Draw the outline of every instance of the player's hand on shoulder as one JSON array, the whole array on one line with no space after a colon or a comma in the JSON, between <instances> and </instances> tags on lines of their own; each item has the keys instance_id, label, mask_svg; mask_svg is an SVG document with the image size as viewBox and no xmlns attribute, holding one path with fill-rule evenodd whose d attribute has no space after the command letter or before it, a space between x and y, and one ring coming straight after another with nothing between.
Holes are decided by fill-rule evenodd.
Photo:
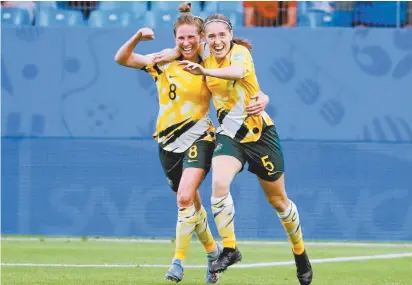
<instances>
[{"instance_id":1,"label":"player's hand on shoulder","mask_svg":"<svg viewBox=\"0 0 412 285\"><path fill-rule=\"evenodd\" d=\"M181 55L180 51L176 48L170 49L172 48L166 48L168 49L163 49L163 50L157 53L153 54L154 58L153 58L155 63L165 63L170 62L176 59Z\"/></svg>"},{"instance_id":2,"label":"player's hand on shoulder","mask_svg":"<svg viewBox=\"0 0 412 285\"><path fill-rule=\"evenodd\" d=\"M187 60L182 60L184 61L179 61L179 65L181 65L184 70L194 75L206 75L205 73L205 69L200 64L192 62Z\"/></svg>"},{"instance_id":3,"label":"player's hand on shoulder","mask_svg":"<svg viewBox=\"0 0 412 285\"><path fill-rule=\"evenodd\" d=\"M153 40L155 38L153 30L149 28L146 27L144 28L139 29L137 33L138 33L140 41L146 41Z\"/></svg>"}]
</instances>

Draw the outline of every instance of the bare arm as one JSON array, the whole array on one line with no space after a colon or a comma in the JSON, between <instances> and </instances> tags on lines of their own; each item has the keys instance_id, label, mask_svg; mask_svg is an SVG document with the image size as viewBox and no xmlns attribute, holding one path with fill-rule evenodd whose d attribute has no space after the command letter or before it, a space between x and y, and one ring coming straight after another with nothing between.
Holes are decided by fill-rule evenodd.
<instances>
[{"instance_id":1,"label":"bare arm","mask_svg":"<svg viewBox=\"0 0 412 285\"><path fill-rule=\"evenodd\" d=\"M180 57L182 55L177 47L174 48L167 48L157 53L153 54L154 58L153 59L155 63L167 63L172 61Z\"/></svg>"},{"instance_id":2,"label":"bare arm","mask_svg":"<svg viewBox=\"0 0 412 285\"><path fill-rule=\"evenodd\" d=\"M134 49L139 42L154 39L154 35L152 30L148 28L143 28L138 31L125 43L120 47L115 56L115 60L118 64L129 67L134 68L140 69L147 65L152 64L152 59L146 56L134 53L133 52Z\"/></svg>"},{"instance_id":3,"label":"bare arm","mask_svg":"<svg viewBox=\"0 0 412 285\"><path fill-rule=\"evenodd\" d=\"M246 27L249 27L254 26L253 21L255 11L254 7L245 7L244 10L244 22Z\"/></svg>"},{"instance_id":4,"label":"bare arm","mask_svg":"<svg viewBox=\"0 0 412 285\"><path fill-rule=\"evenodd\" d=\"M177 46L173 48L168 48L163 50L160 52L153 54L154 56L154 62L159 63L166 63L175 60L181 56L181 52ZM202 42L201 41L198 51L199 56L205 61L206 57L210 54L210 52L209 48L206 43Z\"/></svg>"},{"instance_id":5,"label":"bare arm","mask_svg":"<svg viewBox=\"0 0 412 285\"><path fill-rule=\"evenodd\" d=\"M223 68L211 69L205 69L202 65L189 61L185 60L179 62L179 65L182 65L184 70L189 72L195 75L202 75L214 77L229 80L236 80L244 78L245 69L243 66L235 65Z\"/></svg>"},{"instance_id":6,"label":"bare arm","mask_svg":"<svg viewBox=\"0 0 412 285\"><path fill-rule=\"evenodd\" d=\"M287 8L287 22L282 26L287 27L296 27L297 19L297 8L295 6L291 6Z\"/></svg>"},{"instance_id":7,"label":"bare arm","mask_svg":"<svg viewBox=\"0 0 412 285\"><path fill-rule=\"evenodd\" d=\"M205 69L205 75L208 76L215 77L228 80L236 80L241 79L244 77L245 69L243 66L233 65L228 67L223 68L211 69Z\"/></svg>"}]
</instances>

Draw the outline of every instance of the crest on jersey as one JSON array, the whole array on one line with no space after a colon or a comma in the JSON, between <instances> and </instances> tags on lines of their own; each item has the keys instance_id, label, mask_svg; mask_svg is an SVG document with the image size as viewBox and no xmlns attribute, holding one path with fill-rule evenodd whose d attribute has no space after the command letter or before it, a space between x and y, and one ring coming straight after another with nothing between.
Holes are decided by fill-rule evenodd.
<instances>
[{"instance_id":1,"label":"crest on jersey","mask_svg":"<svg viewBox=\"0 0 412 285\"><path fill-rule=\"evenodd\" d=\"M242 54L236 54L233 56L233 60L236 61L245 61L245 56Z\"/></svg>"},{"instance_id":2,"label":"crest on jersey","mask_svg":"<svg viewBox=\"0 0 412 285\"><path fill-rule=\"evenodd\" d=\"M218 143L215 148L214 152L217 152L222 149L223 145L220 143Z\"/></svg>"}]
</instances>

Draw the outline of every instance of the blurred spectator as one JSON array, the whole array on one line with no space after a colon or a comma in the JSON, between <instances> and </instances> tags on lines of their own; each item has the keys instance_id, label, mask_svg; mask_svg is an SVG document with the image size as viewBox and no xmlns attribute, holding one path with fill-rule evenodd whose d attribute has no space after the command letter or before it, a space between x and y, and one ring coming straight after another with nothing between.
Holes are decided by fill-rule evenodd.
<instances>
[{"instance_id":1,"label":"blurred spectator","mask_svg":"<svg viewBox=\"0 0 412 285\"><path fill-rule=\"evenodd\" d=\"M1 1L1 6L4 7L19 8L27 10L29 14L30 20L33 22L34 17L35 5L34 1Z\"/></svg>"},{"instance_id":2,"label":"blurred spectator","mask_svg":"<svg viewBox=\"0 0 412 285\"><path fill-rule=\"evenodd\" d=\"M322 11L326 13L331 13L334 11L335 7L335 1L309 1L310 6L309 4L311 10L315 10Z\"/></svg>"},{"instance_id":3,"label":"blurred spectator","mask_svg":"<svg viewBox=\"0 0 412 285\"><path fill-rule=\"evenodd\" d=\"M354 2L352 1L337 1L335 4L335 9L339 11L348 11L353 12L354 6Z\"/></svg>"},{"instance_id":4,"label":"blurred spectator","mask_svg":"<svg viewBox=\"0 0 412 285\"><path fill-rule=\"evenodd\" d=\"M297 8L296 10L297 2L295 1L247 1L243 2L244 8L244 23L246 27L255 26L273 26L294 27L296 26L297 18Z\"/></svg>"},{"instance_id":5,"label":"blurred spectator","mask_svg":"<svg viewBox=\"0 0 412 285\"><path fill-rule=\"evenodd\" d=\"M391 27L404 26L407 20L407 1L356 1L354 7L354 26L381 27Z\"/></svg>"},{"instance_id":6,"label":"blurred spectator","mask_svg":"<svg viewBox=\"0 0 412 285\"><path fill-rule=\"evenodd\" d=\"M407 22L406 26L411 27L412 27L412 1L408 1L407 8Z\"/></svg>"},{"instance_id":7,"label":"blurred spectator","mask_svg":"<svg viewBox=\"0 0 412 285\"><path fill-rule=\"evenodd\" d=\"M80 10L83 14L85 19L88 19L91 12L92 11L98 8L99 1L57 1L57 2L59 6L61 2L64 7L65 4L67 8Z\"/></svg>"}]
</instances>

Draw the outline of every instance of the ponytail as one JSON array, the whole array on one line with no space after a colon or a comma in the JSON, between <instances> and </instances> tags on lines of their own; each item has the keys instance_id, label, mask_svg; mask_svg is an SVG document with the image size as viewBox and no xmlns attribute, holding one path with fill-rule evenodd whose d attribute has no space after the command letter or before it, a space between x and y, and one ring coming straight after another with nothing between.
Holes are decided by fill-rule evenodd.
<instances>
[{"instance_id":1,"label":"ponytail","mask_svg":"<svg viewBox=\"0 0 412 285\"><path fill-rule=\"evenodd\" d=\"M245 47L250 51L252 50L252 46L250 42L248 40L239 38L233 37L232 42L234 43Z\"/></svg>"},{"instance_id":2,"label":"ponytail","mask_svg":"<svg viewBox=\"0 0 412 285\"><path fill-rule=\"evenodd\" d=\"M178 8L179 12L183 14L185 13L190 14L191 10L191 3L189 2L188 2L181 4Z\"/></svg>"},{"instance_id":3,"label":"ponytail","mask_svg":"<svg viewBox=\"0 0 412 285\"><path fill-rule=\"evenodd\" d=\"M200 17L192 15L191 13L191 9L192 7L190 2L186 2L186 3L181 4L178 9L181 14L179 18L177 20L174 25L174 34L176 37L176 32L178 27L182 25L193 25L197 27L197 31L199 35L202 35L203 31L203 26L204 22Z\"/></svg>"}]
</instances>

